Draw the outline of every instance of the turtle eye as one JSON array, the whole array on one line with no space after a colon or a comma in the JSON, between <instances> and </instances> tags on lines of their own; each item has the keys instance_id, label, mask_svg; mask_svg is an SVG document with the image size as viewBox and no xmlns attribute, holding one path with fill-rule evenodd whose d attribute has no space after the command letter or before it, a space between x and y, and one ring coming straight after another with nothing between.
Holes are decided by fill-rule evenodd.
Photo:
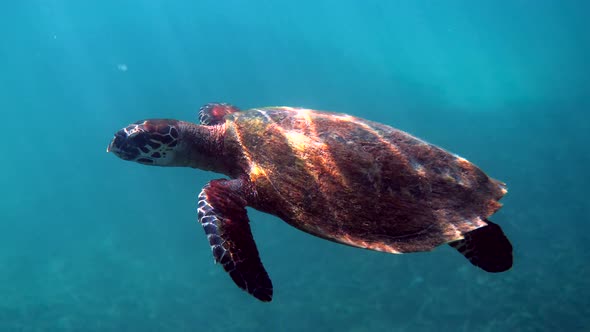
<instances>
[{"instance_id":1,"label":"turtle eye","mask_svg":"<svg viewBox=\"0 0 590 332\"><path fill-rule=\"evenodd\" d=\"M144 148L148 145L148 141L146 133L135 133L132 135L128 136L127 140L128 139L131 145L141 148L143 147Z\"/></svg>"},{"instance_id":2,"label":"turtle eye","mask_svg":"<svg viewBox=\"0 0 590 332\"><path fill-rule=\"evenodd\" d=\"M127 137L127 133L123 130L119 130L115 135L115 139L125 139Z\"/></svg>"}]
</instances>

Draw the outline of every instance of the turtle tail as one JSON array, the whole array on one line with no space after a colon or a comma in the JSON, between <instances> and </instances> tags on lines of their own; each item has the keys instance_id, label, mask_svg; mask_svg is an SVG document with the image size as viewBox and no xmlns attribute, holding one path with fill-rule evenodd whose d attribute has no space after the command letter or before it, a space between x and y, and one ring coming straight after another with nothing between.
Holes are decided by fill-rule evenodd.
<instances>
[{"instance_id":1,"label":"turtle tail","mask_svg":"<svg viewBox=\"0 0 590 332\"><path fill-rule=\"evenodd\" d=\"M469 260L473 265L477 266L486 271L494 273L499 272L503 272L511 268L513 264L513 249L510 242L503 232L500 226L488 220L485 220L488 225L469 232L464 235L464 239L448 243L449 245L457 250Z\"/></svg>"}]
</instances>

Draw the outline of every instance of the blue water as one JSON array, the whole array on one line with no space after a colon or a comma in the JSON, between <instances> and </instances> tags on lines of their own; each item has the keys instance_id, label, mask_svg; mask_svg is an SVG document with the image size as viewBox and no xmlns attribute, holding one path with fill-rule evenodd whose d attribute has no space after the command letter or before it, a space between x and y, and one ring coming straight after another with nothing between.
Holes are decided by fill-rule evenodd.
<instances>
[{"instance_id":1,"label":"blue water","mask_svg":"<svg viewBox=\"0 0 590 332\"><path fill-rule=\"evenodd\" d=\"M590 38L587 17L590 7L585 1L492 0L406 1L212 1L131 1L25 0L4 3L0 12L0 106L2 121L0 228L0 331L575 331L590 330L590 202L588 198L590 159L590 78ZM104 151L115 130L141 118L162 117L196 121L198 106L209 101L226 101L243 108L271 105L290 105L348 113L395 126L466 157L509 186L503 209L492 218L501 225L515 246L515 265L508 273L489 274L477 269L446 245L430 253L392 255L352 248L314 238L258 211L249 211L261 256L276 288L272 303L261 303L237 288L214 261L195 212L197 194L206 182L221 175L191 169L146 167L120 160Z\"/></svg>"}]
</instances>

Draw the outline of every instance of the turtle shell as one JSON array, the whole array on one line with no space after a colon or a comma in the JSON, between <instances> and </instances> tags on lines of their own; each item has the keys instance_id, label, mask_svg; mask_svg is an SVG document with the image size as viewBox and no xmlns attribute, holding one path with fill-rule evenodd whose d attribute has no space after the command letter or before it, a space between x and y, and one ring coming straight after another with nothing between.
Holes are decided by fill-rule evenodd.
<instances>
[{"instance_id":1,"label":"turtle shell","mask_svg":"<svg viewBox=\"0 0 590 332\"><path fill-rule=\"evenodd\" d=\"M257 195L257 200L251 204L254 208L277 216L298 229L329 240L358 247L394 253L428 251L441 244L462 239L464 234L486 225L485 219L501 207L498 201L506 192L504 184L491 178L467 160L392 127L348 115L285 107L272 107L238 112L226 116L225 150L227 154L238 156L241 171L249 176Z\"/></svg>"}]
</instances>

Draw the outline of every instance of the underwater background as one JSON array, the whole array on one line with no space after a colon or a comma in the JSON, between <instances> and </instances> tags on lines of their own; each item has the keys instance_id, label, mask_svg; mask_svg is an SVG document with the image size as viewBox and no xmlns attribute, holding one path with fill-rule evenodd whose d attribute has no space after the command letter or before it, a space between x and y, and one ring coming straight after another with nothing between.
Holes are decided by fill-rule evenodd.
<instances>
[{"instance_id":1,"label":"underwater background","mask_svg":"<svg viewBox=\"0 0 590 332\"><path fill-rule=\"evenodd\" d=\"M287 1L23 0L3 3L0 12L0 103L3 149L0 160L0 331L567 331L590 331L590 198L589 34L587 1L490 0L400 1ZM148 167L123 161L104 151L115 131L142 118L176 118L196 122L199 105L213 101L229 102L243 109L271 105L289 105L347 113L392 125L463 156L509 185L503 208L491 219L501 225L515 247L515 265L508 273L490 274L477 269L447 245L430 252L396 255L357 249L314 238L273 217L250 209L251 225L262 259L276 287L273 302L263 304L236 287L220 266L215 265L202 228L196 221L196 197L204 183L221 175L192 169Z\"/></svg>"}]
</instances>

